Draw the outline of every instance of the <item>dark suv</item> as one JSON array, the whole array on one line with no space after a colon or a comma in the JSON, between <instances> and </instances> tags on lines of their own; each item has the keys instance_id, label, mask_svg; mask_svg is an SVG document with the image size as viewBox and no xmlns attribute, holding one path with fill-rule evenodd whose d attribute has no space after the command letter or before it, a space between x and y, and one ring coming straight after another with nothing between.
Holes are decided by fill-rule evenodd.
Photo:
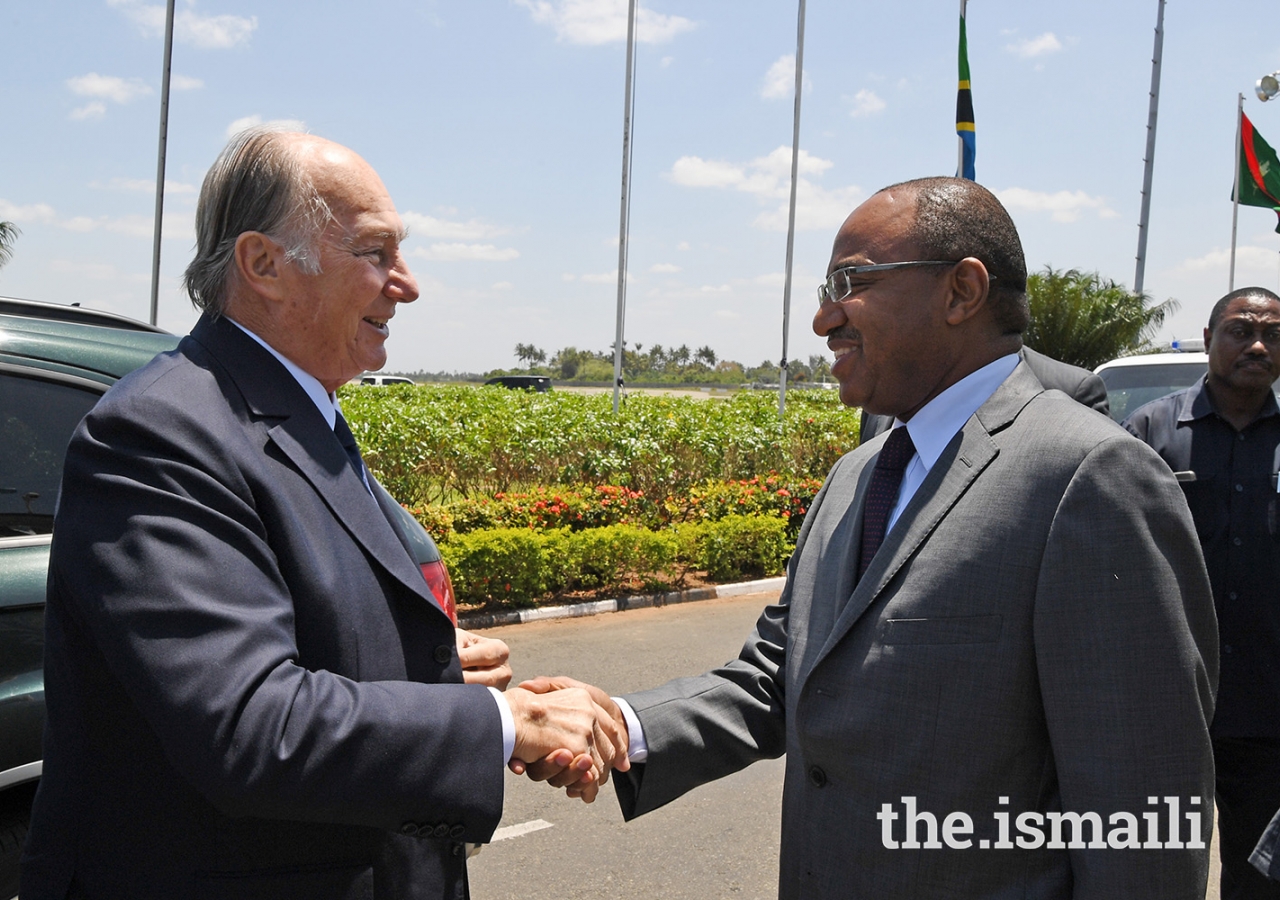
<instances>
[{"instance_id":1,"label":"dark suv","mask_svg":"<svg viewBox=\"0 0 1280 900\"><path fill-rule=\"evenodd\" d=\"M105 312L0 297L0 900L17 894L19 857L42 764L42 735L45 710L43 684L43 613L51 533L64 456L72 432L84 415L116 380L178 344L179 338L152 326ZM406 511L402 522L425 578L447 612L456 620L452 587L436 546L419 524Z\"/></svg>"}]
</instances>

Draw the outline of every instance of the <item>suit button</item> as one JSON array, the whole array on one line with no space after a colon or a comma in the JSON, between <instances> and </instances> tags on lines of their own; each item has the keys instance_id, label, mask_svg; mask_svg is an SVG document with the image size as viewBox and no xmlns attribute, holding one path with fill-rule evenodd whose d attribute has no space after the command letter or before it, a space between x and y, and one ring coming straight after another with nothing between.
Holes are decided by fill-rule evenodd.
<instances>
[{"instance_id":1,"label":"suit button","mask_svg":"<svg viewBox=\"0 0 1280 900\"><path fill-rule=\"evenodd\" d=\"M451 849L452 855L459 858L465 854L465 845L462 843L454 843Z\"/></svg>"},{"instance_id":2,"label":"suit button","mask_svg":"<svg viewBox=\"0 0 1280 900\"><path fill-rule=\"evenodd\" d=\"M432 833L432 836L439 839L445 838L449 836L450 828L447 824L442 823L437 825L436 825Z\"/></svg>"},{"instance_id":3,"label":"suit button","mask_svg":"<svg viewBox=\"0 0 1280 900\"><path fill-rule=\"evenodd\" d=\"M456 840L462 837L466 830L464 826L460 824L456 824L449 830L449 837L450 837Z\"/></svg>"},{"instance_id":4,"label":"suit button","mask_svg":"<svg viewBox=\"0 0 1280 900\"><path fill-rule=\"evenodd\" d=\"M453 652L452 648L447 645L438 645L434 652L434 658L436 662L442 665L448 664L452 658Z\"/></svg>"},{"instance_id":5,"label":"suit button","mask_svg":"<svg viewBox=\"0 0 1280 900\"><path fill-rule=\"evenodd\" d=\"M412 836L417 836L419 830L417 824L410 821L402 824L399 830L401 835Z\"/></svg>"},{"instance_id":6,"label":"suit button","mask_svg":"<svg viewBox=\"0 0 1280 900\"><path fill-rule=\"evenodd\" d=\"M818 766L811 766L808 772L809 780L815 787L822 788L827 784L827 776L824 770Z\"/></svg>"}]
</instances>

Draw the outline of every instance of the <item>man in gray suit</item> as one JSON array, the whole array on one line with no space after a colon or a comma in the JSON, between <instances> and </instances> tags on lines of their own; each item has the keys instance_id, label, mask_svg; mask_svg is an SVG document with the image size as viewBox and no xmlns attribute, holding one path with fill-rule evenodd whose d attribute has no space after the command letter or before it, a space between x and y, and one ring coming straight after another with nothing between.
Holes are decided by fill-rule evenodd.
<instances>
[{"instance_id":1,"label":"man in gray suit","mask_svg":"<svg viewBox=\"0 0 1280 900\"><path fill-rule=\"evenodd\" d=\"M1209 586L1187 505L1167 465L1113 423L1041 384L1017 355L1027 318L1024 258L1013 222L993 195L970 181L941 178L904 183L880 191L850 215L837 237L814 328L834 351L842 401L906 423L838 460L807 517L779 601L764 610L738 658L713 671L623 698L615 714L629 728L632 768L615 779L623 814L633 818L761 758L786 755L779 895L787 900L984 898L1201 900L1206 887L1214 776L1208 733L1217 670L1216 627ZM573 781L569 772L535 765L532 773L557 785ZM543 690L577 683L547 678L524 686Z\"/></svg>"},{"instance_id":2,"label":"man in gray suit","mask_svg":"<svg viewBox=\"0 0 1280 900\"><path fill-rule=\"evenodd\" d=\"M1086 369L1062 362L1023 345L1018 354L1046 390L1059 390L1086 406L1090 407L1105 415L1109 415L1109 403L1105 384L1099 376ZM894 422L893 416L873 414L864 409L860 417L859 441L864 443L889 430Z\"/></svg>"}]
</instances>

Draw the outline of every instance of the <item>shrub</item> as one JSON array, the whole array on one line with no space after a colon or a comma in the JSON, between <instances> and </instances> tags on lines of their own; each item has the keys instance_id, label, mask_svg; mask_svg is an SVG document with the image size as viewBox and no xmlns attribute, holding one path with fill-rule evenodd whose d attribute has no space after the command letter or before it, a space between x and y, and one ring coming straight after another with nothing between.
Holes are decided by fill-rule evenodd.
<instances>
[{"instance_id":1,"label":"shrub","mask_svg":"<svg viewBox=\"0 0 1280 900\"><path fill-rule=\"evenodd\" d=\"M657 532L626 525L619 525L571 533L565 542L565 585L570 588L594 588L617 589L635 580L648 589L680 579L674 568L677 557L677 539L671 532Z\"/></svg>"},{"instance_id":2,"label":"shrub","mask_svg":"<svg viewBox=\"0 0 1280 900\"><path fill-rule=\"evenodd\" d=\"M561 532L537 532L526 529L500 528L475 532L457 537L447 543L440 544L441 554L449 570L456 597L463 602L473 603L491 601L515 607L533 606L538 598L558 587L546 545L559 537Z\"/></svg>"},{"instance_id":3,"label":"shrub","mask_svg":"<svg viewBox=\"0 0 1280 900\"><path fill-rule=\"evenodd\" d=\"M777 416L776 397L767 392L742 391L725 400L701 400L653 395L629 396L620 414L614 415L609 395L556 391L545 393L483 389L462 385L414 385L394 389L342 388L341 395L345 414L369 465L392 494L413 507L532 490L540 485L597 484L620 485L651 499L684 492L690 486L712 480L748 479L775 471L785 478L823 476L840 455L857 445L857 411L842 407L833 391L796 391L789 394L785 418Z\"/></svg>"},{"instance_id":4,"label":"shrub","mask_svg":"<svg viewBox=\"0 0 1280 900\"><path fill-rule=\"evenodd\" d=\"M795 547L786 538L786 523L777 517L754 515L745 516L735 515L696 526L696 566L706 571L709 579L718 582L775 575L782 572L786 559Z\"/></svg>"}]
</instances>

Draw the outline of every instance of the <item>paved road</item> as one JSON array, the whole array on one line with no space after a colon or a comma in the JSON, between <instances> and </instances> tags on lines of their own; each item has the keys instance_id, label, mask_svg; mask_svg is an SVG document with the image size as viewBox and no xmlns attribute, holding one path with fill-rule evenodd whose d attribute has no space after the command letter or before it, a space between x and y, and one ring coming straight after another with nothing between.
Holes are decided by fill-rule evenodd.
<instances>
[{"instance_id":1,"label":"paved road","mask_svg":"<svg viewBox=\"0 0 1280 900\"><path fill-rule=\"evenodd\" d=\"M471 863L471 889L475 900L602 900L606 898L662 898L666 900L774 900L776 889L782 760L761 762L731 777L702 787L664 808L624 825L609 785L591 806L569 801L549 788L508 774L505 811L498 836L511 835L486 847ZM516 681L539 674L566 674L599 684L611 694L652 686L678 676L698 673L735 656L760 611L777 594L760 594L577 619L530 623L486 630L510 644ZM1218 900L1216 850L1206 900Z\"/></svg>"}]
</instances>

